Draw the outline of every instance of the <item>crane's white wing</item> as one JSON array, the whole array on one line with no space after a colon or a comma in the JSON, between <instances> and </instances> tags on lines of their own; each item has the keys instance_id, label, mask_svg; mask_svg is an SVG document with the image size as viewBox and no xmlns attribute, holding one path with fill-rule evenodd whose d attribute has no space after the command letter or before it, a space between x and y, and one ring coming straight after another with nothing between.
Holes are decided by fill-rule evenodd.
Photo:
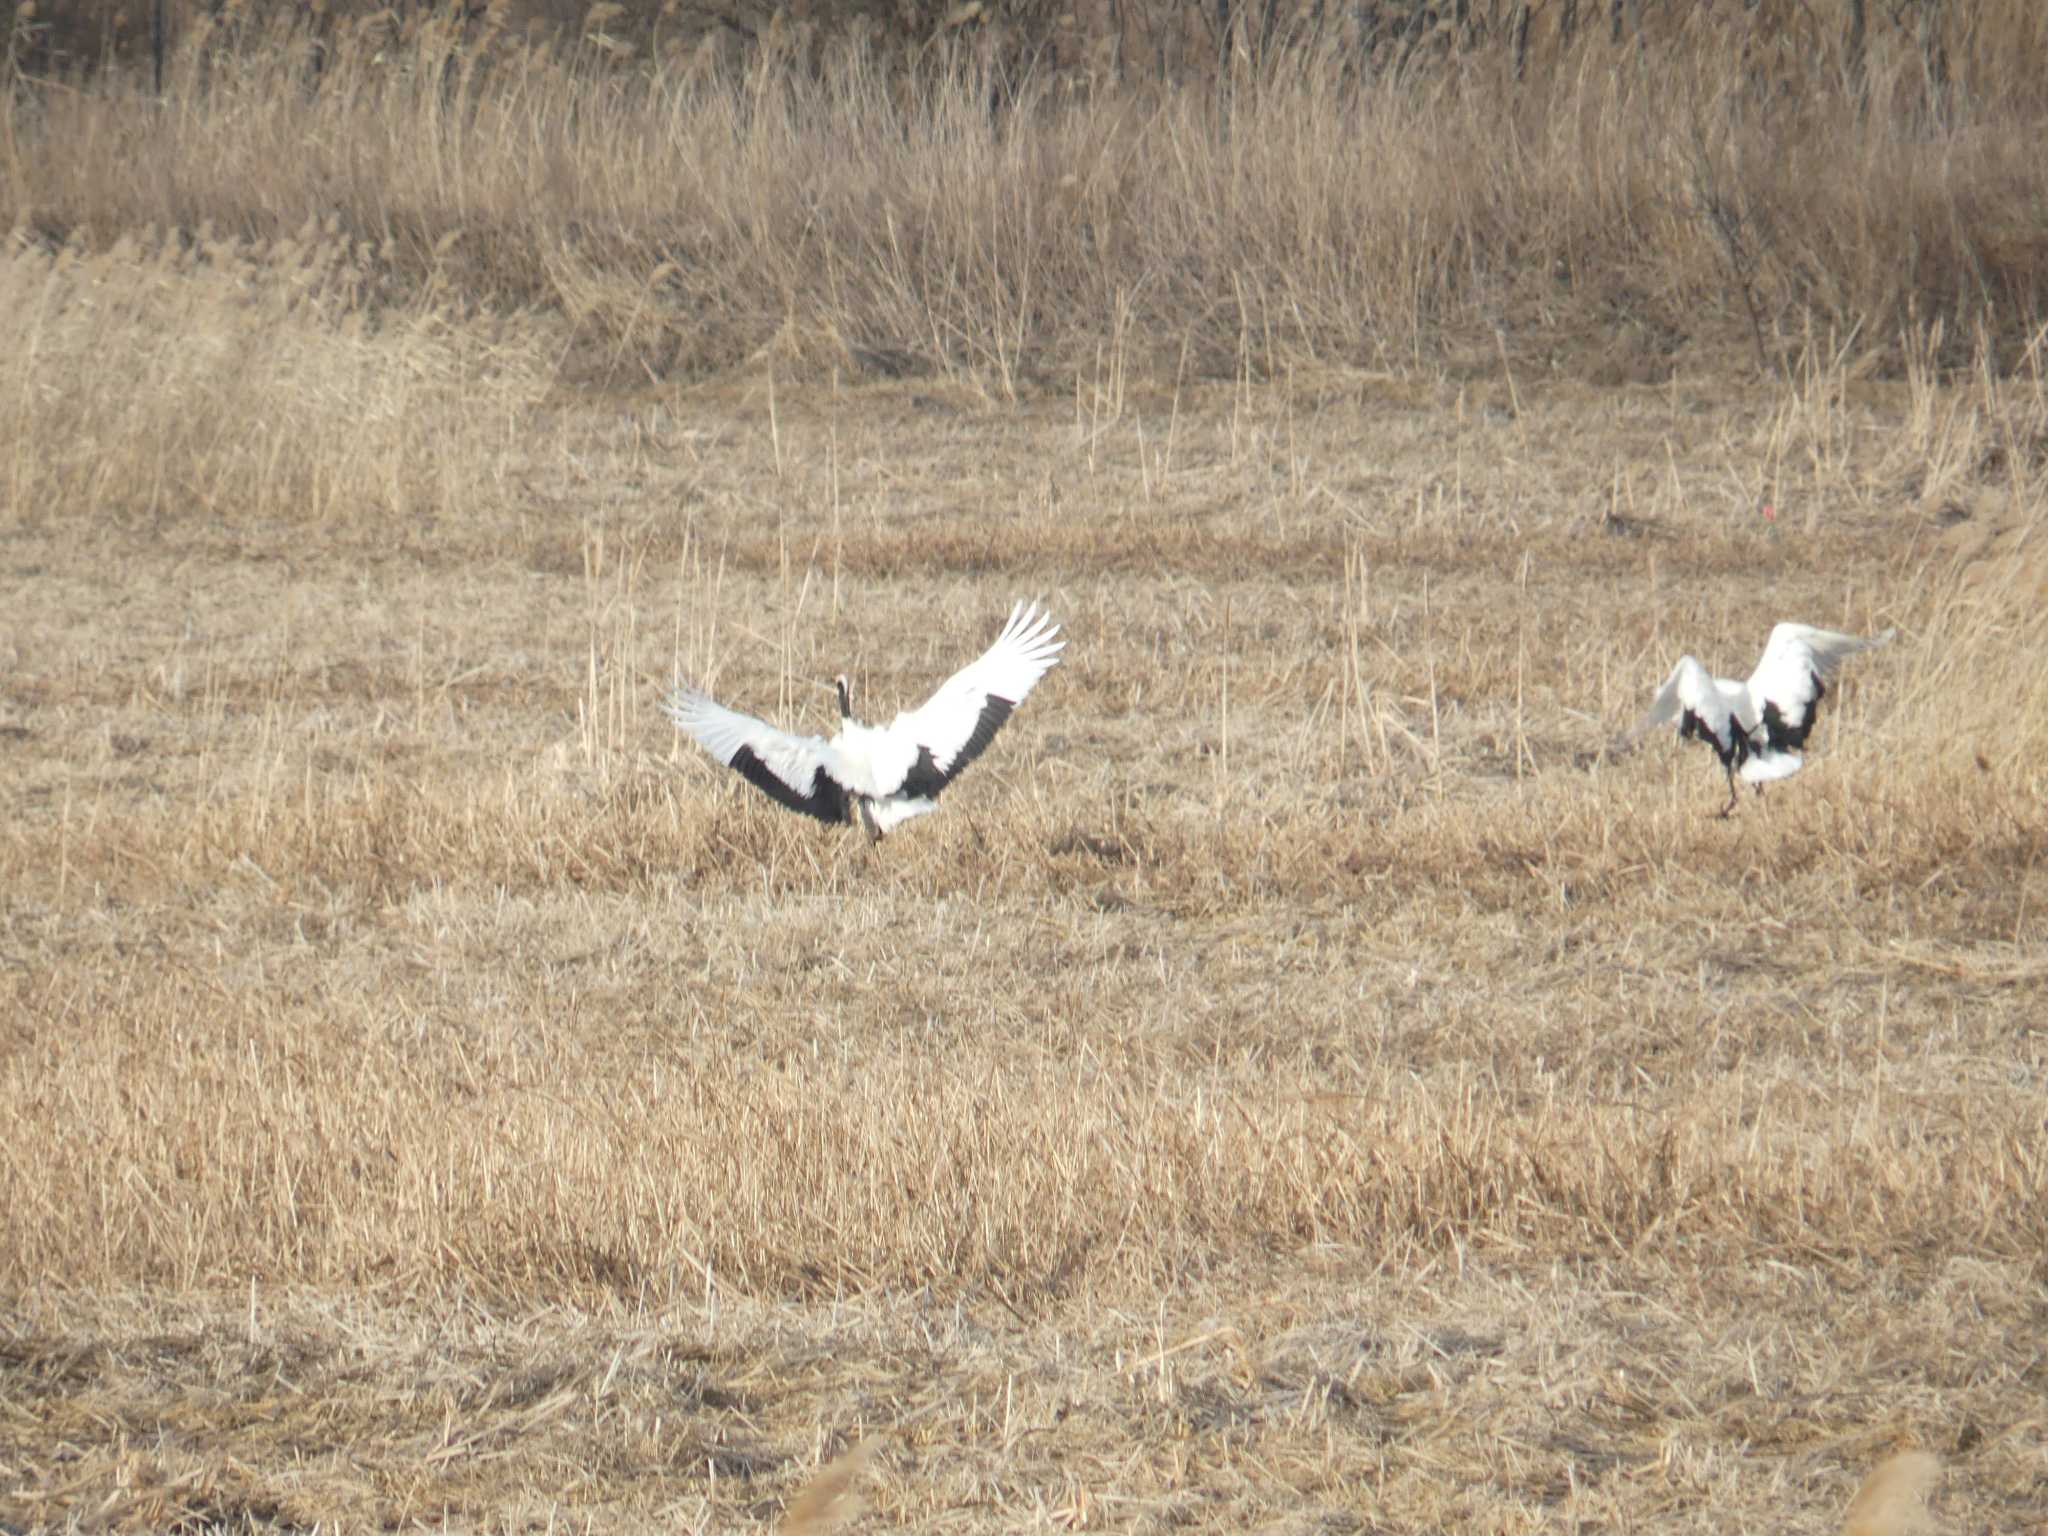
<instances>
[{"instance_id":1,"label":"crane's white wing","mask_svg":"<svg viewBox=\"0 0 2048 1536\"><path fill-rule=\"evenodd\" d=\"M850 820L847 792L835 775L836 757L824 738L789 734L757 718L724 707L699 690L680 684L662 706L675 723L722 763L734 769L784 806L831 823Z\"/></svg>"},{"instance_id":2,"label":"crane's white wing","mask_svg":"<svg viewBox=\"0 0 2048 1536\"><path fill-rule=\"evenodd\" d=\"M1019 703L1056 662L1065 642L1057 639L1058 627L1037 605L1018 602L998 637L983 655L953 675L918 709L900 713L886 729L887 736L918 748L914 762L896 792L912 799L933 797L983 751Z\"/></svg>"},{"instance_id":3,"label":"crane's white wing","mask_svg":"<svg viewBox=\"0 0 2048 1536\"><path fill-rule=\"evenodd\" d=\"M1796 752L1803 746L1814 720L1815 708L1826 693L1825 680L1847 657L1889 642L1896 630L1866 638L1795 623L1780 623L1772 629L1762 657L1746 686L1764 744L1773 752Z\"/></svg>"},{"instance_id":4,"label":"crane's white wing","mask_svg":"<svg viewBox=\"0 0 2048 1536\"><path fill-rule=\"evenodd\" d=\"M1655 727L1678 721L1681 735L1697 735L1712 742L1724 758L1732 751L1736 733L1744 729L1735 712L1727 689L1693 655L1681 656L1654 699L1647 714L1627 739L1632 741Z\"/></svg>"}]
</instances>

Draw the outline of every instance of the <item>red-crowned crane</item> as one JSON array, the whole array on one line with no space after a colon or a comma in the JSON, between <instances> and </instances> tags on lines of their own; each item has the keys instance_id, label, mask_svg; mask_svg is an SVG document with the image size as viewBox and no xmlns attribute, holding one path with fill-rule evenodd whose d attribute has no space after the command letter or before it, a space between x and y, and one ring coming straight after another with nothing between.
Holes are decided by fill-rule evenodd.
<instances>
[{"instance_id":1,"label":"red-crowned crane","mask_svg":"<svg viewBox=\"0 0 2048 1536\"><path fill-rule=\"evenodd\" d=\"M867 725L853 717L847 676L835 678L842 727L831 739L790 734L752 716L722 706L700 690L680 684L662 706L676 724L713 755L784 806L830 823L860 821L874 842L903 821L934 810L938 794L984 751L1006 720L1059 657L1058 627L1038 605L1019 602L989 650L948 679L920 708L900 713L886 726Z\"/></svg>"},{"instance_id":2,"label":"red-crowned crane","mask_svg":"<svg viewBox=\"0 0 2048 1536\"><path fill-rule=\"evenodd\" d=\"M1886 644L1897 632L1892 628L1874 637L1861 637L1790 622L1775 625L1754 672L1744 681L1715 677L1692 655L1682 655L1657 694L1645 719L1630 733L1630 741L1657 726L1677 720L1679 738L1696 738L1713 746L1728 777L1730 800L1719 814L1725 819L1738 805L1737 775L1761 794L1765 783L1791 776L1803 766L1802 751L1826 691L1825 680L1848 656Z\"/></svg>"}]
</instances>

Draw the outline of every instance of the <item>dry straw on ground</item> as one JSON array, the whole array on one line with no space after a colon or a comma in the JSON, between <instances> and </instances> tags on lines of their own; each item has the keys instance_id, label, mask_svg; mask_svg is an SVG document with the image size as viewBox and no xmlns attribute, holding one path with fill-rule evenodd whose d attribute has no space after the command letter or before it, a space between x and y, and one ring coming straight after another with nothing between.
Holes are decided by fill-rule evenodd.
<instances>
[{"instance_id":1,"label":"dry straw on ground","mask_svg":"<svg viewBox=\"0 0 2048 1536\"><path fill-rule=\"evenodd\" d=\"M301 213L286 239L251 230L18 241L0 267L0 561L0 1125L0 1521L115 1530L346 1523L770 1529L845 1447L888 1437L860 1479L874 1528L1830 1530L1902 1431L1949 1461L1940 1517L1968 1530L2039 1519L2048 1044L2040 1017L2048 619L2038 567L2048 402L2036 365L1944 371L1945 338L1819 352L1783 384L1683 369L1652 389L1532 373L1501 348L1484 378L1426 366L1150 373L1112 339L1060 384L995 408L991 380L854 382L776 351L709 384L565 385L577 328ZM677 739L653 706L678 670L816 726L844 666L883 713L1026 593L1049 599L1075 644L940 817L873 850L779 811ZM1666 740L1605 754L1681 647L1732 666L1783 616L1902 635L1841 680L1803 775L1723 825L1712 760Z\"/></svg>"}]
</instances>

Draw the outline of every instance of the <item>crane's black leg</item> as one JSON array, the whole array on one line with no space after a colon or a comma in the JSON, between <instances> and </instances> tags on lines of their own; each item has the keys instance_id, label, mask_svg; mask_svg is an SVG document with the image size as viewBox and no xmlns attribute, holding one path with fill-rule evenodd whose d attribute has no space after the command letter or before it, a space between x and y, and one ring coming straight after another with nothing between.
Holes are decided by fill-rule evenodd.
<instances>
[{"instance_id":1,"label":"crane's black leg","mask_svg":"<svg viewBox=\"0 0 2048 1536\"><path fill-rule=\"evenodd\" d=\"M1719 814L1720 819L1727 819L1737 807L1739 803L1739 792L1732 763L1723 765L1727 774L1730 793L1730 799Z\"/></svg>"},{"instance_id":2,"label":"crane's black leg","mask_svg":"<svg viewBox=\"0 0 2048 1536\"><path fill-rule=\"evenodd\" d=\"M873 816L868 799L864 795L856 798L860 820L867 834L871 846L881 841L882 833Z\"/></svg>"}]
</instances>

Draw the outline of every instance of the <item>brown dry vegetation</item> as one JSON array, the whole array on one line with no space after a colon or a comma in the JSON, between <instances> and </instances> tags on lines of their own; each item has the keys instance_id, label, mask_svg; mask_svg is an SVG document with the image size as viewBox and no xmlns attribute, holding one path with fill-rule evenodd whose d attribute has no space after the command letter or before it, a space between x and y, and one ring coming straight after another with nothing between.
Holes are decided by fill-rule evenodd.
<instances>
[{"instance_id":1,"label":"brown dry vegetation","mask_svg":"<svg viewBox=\"0 0 2048 1536\"><path fill-rule=\"evenodd\" d=\"M1282 51L1224 84L1128 84L1049 68L1015 78L964 49L911 71L866 44L774 36L743 66L707 50L627 69L588 49L463 45L458 32L424 23L395 38L373 17L343 27L312 76L303 37L255 49L186 48L161 99L118 73L87 88L22 82L0 140L0 220L51 247L98 249L147 229L262 244L326 228L361 251L377 284L560 315L572 328L569 376L615 383L715 374L769 351L786 362L871 376L940 375L1007 398L1071 385L1106 354L1179 378L1274 378L1303 365L1449 370L1492 378L1505 351L1524 373L1643 383L1737 347L1767 371L1857 363L1902 372L1901 336L1942 332L1942 363L2018 366L2048 313L2047 10L2023 3L1960 36L1939 83L1910 36L1875 36L1851 91L1839 50L1796 28L1754 34L1709 8L1657 48L1560 52L1521 82L1497 50L1397 80L1368 74L1336 43Z\"/></svg>"},{"instance_id":2,"label":"brown dry vegetation","mask_svg":"<svg viewBox=\"0 0 2048 1536\"><path fill-rule=\"evenodd\" d=\"M2013 292L1885 336L1801 321L1781 381L1712 367L1729 333L1707 321L1661 353L1654 386L1593 378L1613 329L1585 332L1523 292L1513 334L1461 354L1416 295L1494 293L1468 242L1423 239L1389 261L1328 262L1312 228L1218 202L1174 233L1140 220L1070 260L1015 329L1007 225L976 221L1018 186L1054 194L1074 124L1114 102L993 135L966 103L935 95L863 163L936 191L924 244L892 290L849 218L859 168L834 135L883 130L844 100L731 119L728 159L674 147L704 133L713 84L676 82L629 164L631 117L397 141L468 146L438 168L380 150L369 114L306 133L321 181L233 82L167 124L117 89L16 106L9 211L26 222L0 266L0 1520L20 1528L304 1528L316 1522L696 1530L771 1525L823 1461L880 1435L859 1475L870 1526L994 1530L1826 1530L1899 1443L1949 1461L1938 1518L1965 1530L2032 1531L2048 1505L2048 391ZM1072 641L1065 660L940 813L870 850L784 813L679 741L653 708L679 671L780 719L822 724L820 681L853 665L872 712L913 696L1043 593ZM1777 618L1898 626L1844 675L1805 774L1723 823L1709 757L1661 741L1605 751L1681 647L1732 671ZM1444 173L1412 136L1376 149L1374 175L1320 184L1285 115L1238 117L1246 198L1328 186L1330 231L1490 178L1534 242L1573 202L1530 164ZM1163 219L1179 205L1149 185L1201 140L1191 106L1133 106L1113 204ZM1646 293L1727 297L1686 219L1612 221ZM708 236L695 266L632 210L688 161ZM853 350L887 341L932 377L890 380ZM1911 157L1879 163L1867 200L1914 182Z\"/></svg>"}]
</instances>

